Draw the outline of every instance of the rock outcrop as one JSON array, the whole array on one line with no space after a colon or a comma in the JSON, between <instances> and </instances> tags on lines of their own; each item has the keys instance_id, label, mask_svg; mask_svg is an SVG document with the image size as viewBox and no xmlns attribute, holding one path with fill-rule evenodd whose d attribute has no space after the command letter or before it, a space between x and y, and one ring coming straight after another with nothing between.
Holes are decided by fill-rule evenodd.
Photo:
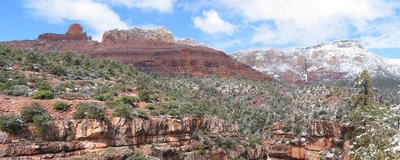
<instances>
[{"instance_id":1,"label":"rock outcrop","mask_svg":"<svg viewBox=\"0 0 400 160\"><path fill-rule=\"evenodd\" d=\"M83 31L83 29L80 24L72 24L69 28L67 32L64 34L58 34L48 33L42 34L38 36L38 40L45 41L84 41L91 40L91 37L88 37Z\"/></svg>"},{"instance_id":2,"label":"rock outcrop","mask_svg":"<svg viewBox=\"0 0 400 160\"><path fill-rule=\"evenodd\" d=\"M345 129L344 126L337 122L329 121L314 121L309 125L308 130L308 135L297 137L292 133L282 132L283 125L279 123L274 126L273 130L273 134L272 138L267 140L267 144L266 145L268 149L270 157L286 159L299 159L312 160L321 158L325 158L342 157L347 156L340 152L346 149L346 147L342 139L344 135L342 130Z\"/></svg>"},{"instance_id":3,"label":"rock outcrop","mask_svg":"<svg viewBox=\"0 0 400 160\"><path fill-rule=\"evenodd\" d=\"M106 31L103 35L103 42L116 42L130 40L149 40L162 41L170 43L174 43L175 41L174 37L171 31L170 31L164 27L161 27L150 29L135 28L137 27L131 29L125 30L113 29L115 30Z\"/></svg>"},{"instance_id":4,"label":"rock outcrop","mask_svg":"<svg viewBox=\"0 0 400 160\"><path fill-rule=\"evenodd\" d=\"M195 39L187 38L179 38L181 39L176 39L175 43L176 42L178 44L188 45L195 46L202 46L202 44L196 40Z\"/></svg>"},{"instance_id":5,"label":"rock outcrop","mask_svg":"<svg viewBox=\"0 0 400 160\"><path fill-rule=\"evenodd\" d=\"M150 72L154 72L166 75L179 75L183 74L202 75L236 76L259 80L271 80L271 78L263 74L232 58L223 52L203 46L186 45L190 41L175 42L172 33L164 28L150 29L142 29L136 28L129 30L112 30L104 33L103 43L99 43L95 41L91 41L81 30L80 25L74 24L70 28L67 34L44 34L39 36L38 40L13 41L9 42L0 42L0 44L6 45L14 49L31 49L35 48L41 51L71 51L89 55L96 58L110 58L122 61L122 62L132 64L143 71Z\"/></svg>"},{"instance_id":6,"label":"rock outcrop","mask_svg":"<svg viewBox=\"0 0 400 160\"><path fill-rule=\"evenodd\" d=\"M39 141L31 140L27 134L16 136L8 134L4 132L0 132L1 141L0 146L0 157L14 157L23 158L27 156L40 158L49 157L68 157L80 154L86 154L95 151L102 151L108 148L115 148L128 146L134 148L142 150L144 154L164 159L226 159L229 157L244 157L248 159L262 159L267 157L267 151L263 146L259 145L252 147L247 146L244 140L244 135L240 134L238 126L216 118L185 117L181 119L176 118L154 117L149 119L145 119L134 117L129 119L115 117L105 121L100 121L91 119L75 120L71 119L59 120L54 121L51 129L45 139ZM215 141L218 137L222 138L227 137L234 137L237 141L236 148L227 148L223 149L218 147ZM206 144L201 138L205 138L209 139Z\"/></svg>"}]
</instances>

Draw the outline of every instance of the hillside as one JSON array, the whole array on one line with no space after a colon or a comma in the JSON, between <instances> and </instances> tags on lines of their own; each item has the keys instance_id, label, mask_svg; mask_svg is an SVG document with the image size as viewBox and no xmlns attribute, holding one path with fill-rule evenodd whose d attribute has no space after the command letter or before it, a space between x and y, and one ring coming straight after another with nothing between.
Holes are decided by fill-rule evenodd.
<instances>
[{"instance_id":1,"label":"hillside","mask_svg":"<svg viewBox=\"0 0 400 160\"><path fill-rule=\"evenodd\" d=\"M308 74L308 81L319 81L324 80L322 75L336 74L341 75L337 78L355 77L354 76L366 69L374 76L399 77L400 66L398 62L399 60L380 57L370 52L362 46L357 41L351 40L343 40L329 43L324 43L314 46L304 48L282 49L265 49L245 51L233 54L237 59L262 72L279 76L283 75L287 72L293 72L295 81L300 80L303 75ZM316 74L321 74L318 78ZM284 75L282 78L286 78Z\"/></svg>"},{"instance_id":2,"label":"hillside","mask_svg":"<svg viewBox=\"0 0 400 160\"><path fill-rule=\"evenodd\" d=\"M344 135L339 134L340 124L336 122L346 113L347 100L339 97L349 96L349 92L333 86L319 86L299 87L273 82L267 83L244 78L212 76L195 77L186 75L178 76L162 76L144 73L131 66L113 60L103 59L91 59L84 55L78 55L69 52L65 53L15 50L1 47L1 80L0 87L2 91L0 109L3 115L19 118L23 118L26 112L34 114L25 108L35 107L44 108L43 114L50 117L39 120L15 122L14 130L23 130L23 132L7 133L7 128L0 123L1 145L0 156L5 157L14 156L21 157L68 157L82 159L86 157L111 157L119 159L139 155L163 158L194 159L231 157L257 159L265 158L268 152L273 152L270 157L305 157L304 153L315 157L323 148L341 148L341 145L332 146L334 137L339 138ZM315 143L316 139L328 142L323 144ZM300 142L296 141L297 137L304 139ZM319 147L316 151L309 147Z\"/></svg>"},{"instance_id":3,"label":"hillside","mask_svg":"<svg viewBox=\"0 0 400 160\"><path fill-rule=\"evenodd\" d=\"M255 69L281 80L291 83L301 84L324 83L335 83L346 86L351 87L354 77L366 69L372 76L377 88L379 88L383 94L388 95L387 97L393 97L400 89L398 86L400 83L400 64L398 59L390 59L378 56L367 50L355 40L342 40L329 43L322 43L318 45L302 48L280 49L258 49L234 53L233 57Z\"/></svg>"}]
</instances>

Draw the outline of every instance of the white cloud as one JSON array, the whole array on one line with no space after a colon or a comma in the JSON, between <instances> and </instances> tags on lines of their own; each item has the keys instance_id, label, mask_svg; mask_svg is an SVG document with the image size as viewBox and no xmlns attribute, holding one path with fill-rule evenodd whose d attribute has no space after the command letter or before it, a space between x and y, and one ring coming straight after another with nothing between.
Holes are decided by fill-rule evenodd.
<instances>
[{"instance_id":1,"label":"white cloud","mask_svg":"<svg viewBox=\"0 0 400 160\"><path fill-rule=\"evenodd\" d=\"M121 20L117 13L116 13L107 6L101 3L90 0L27 0L25 4L26 7L32 10L34 14L40 17L44 18L48 21L54 23L58 23L62 22L66 20L79 21L90 28L94 29L96 35L93 38L96 40L101 40L104 31L116 28L121 28L125 29L129 26Z\"/></svg>"},{"instance_id":2,"label":"white cloud","mask_svg":"<svg viewBox=\"0 0 400 160\"><path fill-rule=\"evenodd\" d=\"M380 25L376 25L376 24L368 26L367 30L360 38L361 43L369 48L399 48L400 46L400 33L398 32L400 27L400 20L392 20L384 22L383 21Z\"/></svg>"},{"instance_id":3,"label":"white cloud","mask_svg":"<svg viewBox=\"0 0 400 160\"><path fill-rule=\"evenodd\" d=\"M196 28L200 29L203 32L210 34L232 34L235 30L235 26L230 23L223 20L215 10L209 10L211 11L203 12L203 17L197 16L193 19L193 22Z\"/></svg>"},{"instance_id":4,"label":"white cloud","mask_svg":"<svg viewBox=\"0 0 400 160\"><path fill-rule=\"evenodd\" d=\"M173 11L173 7L174 3L176 0L105 0L105 2L110 2L114 4L121 5L125 6L129 8L133 8L150 9L154 9L164 13Z\"/></svg>"},{"instance_id":5,"label":"white cloud","mask_svg":"<svg viewBox=\"0 0 400 160\"><path fill-rule=\"evenodd\" d=\"M349 38L355 34L368 35L370 31L370 26L375 23L381 23L374 21L397 15L395 10L399 8L399 2L384 0L292 0L249 0L245 1L239 0L222 0L221 3L243 18L243 23L249 24L253 26L255 35L251 38L252 42L261 43L268 45L282 45L289 44L297 46L302 46L334 39ZM392 38L400 40L400 36L392 35ZM383 36L386 34L380 34Z\"/></svg>"}]
</instances>

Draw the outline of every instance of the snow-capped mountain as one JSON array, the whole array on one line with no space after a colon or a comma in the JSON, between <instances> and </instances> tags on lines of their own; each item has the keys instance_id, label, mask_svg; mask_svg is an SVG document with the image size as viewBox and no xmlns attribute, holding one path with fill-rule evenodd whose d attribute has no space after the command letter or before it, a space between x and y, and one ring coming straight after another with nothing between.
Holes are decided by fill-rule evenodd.
<instances>
[{"instance_id":1,"label":"snow-capped mountain","mask_svg":"<svg viewBox=\"0 0 400 160\"><path fill-rule=\"evenodd\" d=\"M374 76L396 78L400 78L400 60L396 59L390 59L378 56L369 51L361 45L355 40L342 40L328 43L323 43L314 46L303 48L275 49L256 49L234 53L233 56L240 61L250 66L255 69L274 76L276 78L288 81L296 82L319 81L327 81L348 78L352 78L361 72L366 69Z\"/></svg>"}]
</instances>

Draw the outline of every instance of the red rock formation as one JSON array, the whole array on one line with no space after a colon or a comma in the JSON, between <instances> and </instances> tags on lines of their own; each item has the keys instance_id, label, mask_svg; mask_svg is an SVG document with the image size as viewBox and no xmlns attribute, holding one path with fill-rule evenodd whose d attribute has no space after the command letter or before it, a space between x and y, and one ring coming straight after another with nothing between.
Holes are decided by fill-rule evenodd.
<instances>
[{"instance_id":1,"label":"red rock formation","mask_svg":"<svg viewBox=\"0 0 400 160\"><path fill-rule=\"evenodd\" d=\"M41 51L55 50L62 51L73 51L79 53L84 53L96 58L112 58L123 62L132 64L143 71L150 72L155 72L160 74L171 75L187 74L196 75L209 75L232 76L239 76L259 80L271 80L271 78L247 66L232 58L223 52L203 46L195 46L173 43L166 41L136 39L132 40L127 39L123 40L111 40L114 38L108 38L107 42L101 43L93 41L89 41L85 33L82 33L82 28L77 23L71 26L66 34L43 34L39 36L38 40L32 41L18 41L4 42L0 43L7 45L13 48L27 49L36 48Z\"/></svg>"},{"instance_id":2,"label":"red rock formation","mask_svg":"<svg viewBox=\"0 0 400 160\"><path fill-rule=\"evenodd\" d=\"M342 130L343 126L336 122L328 121L315 121L310 124L308 131L309 135L302 137L299 139L293 136L295 134L282 132L283 126L280 122L273 125L273 135L271 139L267 140L267 145L269 156L273 158L284 159L301 159L310 160L319 159L319 155L321 151L326 150L330 150L333 148L337 148L341 150L345 150L346 148L340 140L343 135ZM283 140L289 143L284 143L280 142L282 140ZM339 154L334 156L340 156Z\"/></svg>"},{"instance_id":3,"label":"red rock formation","mask_svg":"<svg viewBox=\"0 0 400 160\"><path fill-rule=\"evenodd\" d=\"M69 28L65 35L82 35L83 33L83 28L79 25L81 24L71 24Z\"/></svg>"},{"instance_id":4,"label":"red rock formation","mask_svg":"<svg viewBox=\"0 0 400 160\"><path fill-rule=\"evenodd\" d=\"M139 147L145 154L166 159L210 159L214 158L223 159L227 159L232 156L237 157L242 156L251 159L262 159L267 157L267 153L264 147L260 145L245 148L246 142L238 142L237 147L223 150L209 146L198 140L193 139L193 133L202 128L206 130L211 142L209 143L214 143L216 137L221 136L233 136L239 139L244 139L244 135L240 134L238 126L215 118L208 118L186 117L181 119L171 118L165 118L154 117L147 120L135 117L131 119L119 118L110 118L108 122L101 122L97 120L90 119L78 120L67 119L63 120L59 119L55 120L48 135L44 141L30 141L23 136L16 136L0 131L0 157L15 157L23 159L29 157L29 158L49 156L55 158L89 153L95 151L102 151L106 148L121 147L129 146L133 148ZM207 151L201 154L195 149L199 146L205 146ZM157 144L157 146L152 145Z\"/></svg>"},{"instance_id":5,"label":"red rock formation","mask_svg":"<svg viewBox=\"0 0 400 160\"><path fill-rule=\"evenodd\" d=\"M38 36L38 40L45 41L84 41L91 40L91 37L88 37L85 32L84 34L82 31L84 29L78 24L72 24L69 28L67 32L64 34L58 34L48 33L42 34Z\"/></svg>"}]
</instances>

